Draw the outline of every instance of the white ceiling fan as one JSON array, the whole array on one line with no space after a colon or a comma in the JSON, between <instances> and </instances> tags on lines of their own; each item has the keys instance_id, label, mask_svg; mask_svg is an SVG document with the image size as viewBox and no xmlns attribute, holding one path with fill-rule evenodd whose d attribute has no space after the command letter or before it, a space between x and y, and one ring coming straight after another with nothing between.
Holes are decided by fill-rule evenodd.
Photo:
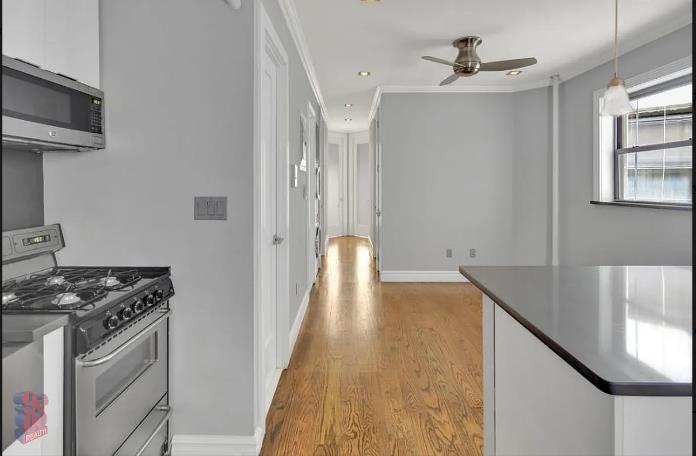
<instances>
[{"instance_id":1,"label":"white ceiling fan","mask_svg":"<svg viewBox=\"0 0 696 456\"><path fill-rule=\"evenodd\" d=\"M423 56L422 59L433 62L448 65L453 68L453 74L440 83L441 86L449 84L453 82L460 77L466 77L475 75L480 71L504 71L516 69L536 64L537 62L536 57L488 62L482 62L476 52L476 47L482 43L482 38L475 36L465 36L454 41L451 45L460 50L454 62L430 56Z\"/></svg>"}]
</instances>

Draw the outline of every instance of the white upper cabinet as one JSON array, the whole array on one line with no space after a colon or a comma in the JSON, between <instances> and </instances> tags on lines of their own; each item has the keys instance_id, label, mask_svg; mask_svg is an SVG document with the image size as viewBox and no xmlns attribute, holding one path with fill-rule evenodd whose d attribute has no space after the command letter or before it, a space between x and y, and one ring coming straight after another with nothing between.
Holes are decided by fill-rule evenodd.
<instances>
[{"instance_id":1,"label":"white upper cabinet","mask_svg":"<svg viewBox=\"0 0 696 456\"><path fill-rule=\"evenodd\" d=\"M2 53L11 57L19 58L35 65L43 66L45 59L45 28L44 24L45 14L45 0L2 0Z\"/></svg>"},{"instance_id":2,"label":"white upper cabinet","mask_svg":"<svg viewBox=\"0 0 696 456\"><path fill-rule=\"evenodd\" d=\"M100 87L99 58L99 0L2 0L2 23L3 33L2 54L24 60L51 71L62 74L94 87Z\"/></svg>"}]
</instances>

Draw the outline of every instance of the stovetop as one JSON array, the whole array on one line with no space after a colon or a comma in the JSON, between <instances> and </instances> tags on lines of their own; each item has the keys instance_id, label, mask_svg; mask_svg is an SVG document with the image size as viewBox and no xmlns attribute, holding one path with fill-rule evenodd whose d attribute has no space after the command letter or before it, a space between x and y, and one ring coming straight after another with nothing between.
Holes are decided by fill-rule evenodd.
<instances>
[{"instance_id":1,"label":"stovetop","mask_svg":"<svg viewBox=\"0 0 696 456\"><path fill-rule=\"evenodd\" d=\"M2 286L2 313L53 312L72 313L81 318L110 308L124 299L162 279L169 276L169 268L165 267L55 267L24 277L4 282Z\"/></svg>"}]
</instances>

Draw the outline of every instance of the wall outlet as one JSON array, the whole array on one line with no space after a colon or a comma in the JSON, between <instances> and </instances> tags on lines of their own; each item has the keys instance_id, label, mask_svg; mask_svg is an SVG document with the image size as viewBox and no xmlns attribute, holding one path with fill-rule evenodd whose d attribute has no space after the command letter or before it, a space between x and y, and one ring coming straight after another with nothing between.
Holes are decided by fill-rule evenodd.
<instances>
[{"instance_id":1,"label":"wall outlet","mask_svg":"<svg viewBox=\"0 0 696 456\"><path fill-rule=\"evenodd\" d=\"M194 199L194 220L227 220L227 197L200 197L196 196Z\"/></svg>"},{"instance_id":2,"label":"wall outlet","mask_svg":"<svg viewBox=\"0 0 696 456\"><path fill-rule=\"evenodd\" d=\"M451 248L447 248L446 251L446 257L448 258L452 258L453 254L452 250Z\"/></svg>"},{"instance_id":3,"label":"wall outlet","mask_svg":"<svg viewBox=\"0 0 696 456\"><path fill-rule=\"evenodd\" d=\"M477 252L476 248L470 248L469 251L469 257L472 258L476 258L477 256Z\"/></svg>"}]
</instances>

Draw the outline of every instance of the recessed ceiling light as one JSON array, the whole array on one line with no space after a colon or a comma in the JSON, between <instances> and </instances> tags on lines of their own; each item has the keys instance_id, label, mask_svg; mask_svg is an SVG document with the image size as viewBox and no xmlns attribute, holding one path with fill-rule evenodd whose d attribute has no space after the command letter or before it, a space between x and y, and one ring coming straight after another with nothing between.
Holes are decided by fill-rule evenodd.
<instances>
[{"instance_id":1,"label":"recessed ceiling light","mask_svg":"<svg viewBox=\"0 0 696 456\"><path fill-rule=\"evenodd\" d=\"M522 73L522 71L520 70L514 70L507 72L506 75L511 76L516 76Z\"/></svg>"},{"instance_id":2,"label":"recessed ceiling light","mask_svg":"<svg viewBox=\"0 0 696 456\"><path fill-rule=\"evenodd\" d=\"M366 3L378 3L382 1L380 0L361 0L361 2Z\"/></svg>"},{"instance_id":3,"label":"recessed ceiling light","mask_svg":"<svg viewBox=\"0 0 696 456\"><path fill-rule=\"evenodd\" d=\"M344 119L344 120L348 122L352 121L352 118L348 118Z\"/></svg>"},{"instance_id":4,"label":"recessed ceiling light","mask_svg":"<svg viewBox=\"0 0 696 456\"><path fill-rule=\"evenodd\" d=\"M371 73L368 71L359 71L358 74L360 76L369 76Z\"/></svg>"},{"instance_id":5,"label":"recessed ceiling light","mask_svg":"<svg viewBox=\"0 0 696 456\"><path fill-rule=\"evenodd\" d=\"M346 103L347 104L343 104L345 105L343 106L348 108L354 106L350 103Z\"/></svg>"}]
</instances>

